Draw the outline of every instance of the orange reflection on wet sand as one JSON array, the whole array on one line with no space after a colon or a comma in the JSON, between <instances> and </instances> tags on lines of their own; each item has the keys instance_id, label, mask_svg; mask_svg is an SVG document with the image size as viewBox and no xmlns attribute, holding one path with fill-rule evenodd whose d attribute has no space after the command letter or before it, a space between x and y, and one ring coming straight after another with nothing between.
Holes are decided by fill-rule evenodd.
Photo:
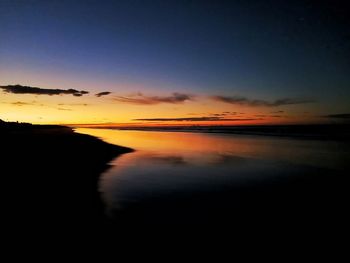
<instances>
[{"instance_id":1,"label":"orange reflection on wet sand","mask_svg":"<svg viewBox=\"0 0 350 263\"><path fill-rule=\"evenodd\" d=\"M325 167L334 168L344 167L350 160L343 157L347 154L341 154L342 148L339 142L326 142L302 140L297 140L277 137L224 134L199 133L195 132L176 132L142 131L103 129L97 129L77 128L77 132L89 134L100 138L110 143L132 148L143 153L147 152L165 155L181 156L188 161L197 163L200 162L206 163L214 161L219 156L234 156L248 158L252 158L276 161L284 161L296 164L302 164Z\"/></svg>"}]
</instances>

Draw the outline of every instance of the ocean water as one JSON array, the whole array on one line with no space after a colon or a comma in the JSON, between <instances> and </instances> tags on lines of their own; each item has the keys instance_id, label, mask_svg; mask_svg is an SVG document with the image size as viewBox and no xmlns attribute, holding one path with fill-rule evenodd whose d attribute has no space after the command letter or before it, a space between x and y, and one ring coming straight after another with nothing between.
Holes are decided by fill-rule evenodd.
<instances>
[{"instance_id":1,"label":"ocean water","mask_svg":"<svg viewBox=\"0 0 350 263\"><path fill-rule=\"evenodd\" d=\"M289 214L293 210L293 215L314 209L336 209L335 206L325 206L324 201L329 200L329 192L337 202L343 198L342 185L339 180L349 168L350 160L350 149L349 144L337 141L304 140L278 137L204 133L148 131L135 131L104 129L88 129L78 128L77 132L93 135L113 144L130 147L136 151L121 156L112 161L111 168L101 175L99 189L105 208L105 215L113 220L124 218L157 223L172 222L183 222L219 221L223 218L230 220L249 215L254 216L268 213L276 215ZM275 213L278 209L282 213Z\"/></svg>"}]
</instances>

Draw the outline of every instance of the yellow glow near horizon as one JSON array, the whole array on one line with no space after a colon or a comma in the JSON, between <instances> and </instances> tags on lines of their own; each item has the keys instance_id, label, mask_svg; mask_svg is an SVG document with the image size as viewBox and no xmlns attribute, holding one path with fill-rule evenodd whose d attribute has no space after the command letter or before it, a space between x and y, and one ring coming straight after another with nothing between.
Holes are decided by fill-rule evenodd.
<instances>
[{"instance_id":1,"label":"yellow glow near horizon","mask_svg":"<svg viewBox=\"0 0 350 263\"><path fill-rule=\"evenodd\" d=\"M99 98L92 94L79 97L75 97L71 95L57 95L53 96L43 95L19 94L10 94L2 92L0 103L0 119L7 121L13 121L28 122L36 124L92 124L107 123L120 124L161 125L230 125L280 123L293 123L297 122L310 121L310 118L304 117L302 118L293 116L289 114L272 114L273 109L269 108L254 107L231 105L213 101L202 100L185 102L181 104L174 104L138 105L122 103L113 101L113 95ZM227 116L227 118L252 119L254 120L234 121L157 121L135 121L135 119L158 118L186 118L208 116L214 116L225 111L232 112L238 112L238 115Z\"/></svg>"},{"instance_id":2,"label":"yellow glow near horizon","mask_svg":"<svg viewBox=\"0 0 350 263\"><path fill-rule=\"evenodd\" d=\"M16 74L11 71L1 72L0 76L3 82L7 84L25 83L29 86L53 89L62 89L73 88L79 90L88 90L89 94L79 97L68 95L42 95L6 93L0 90L0 119L7 121L29 122L35 124L114 124L150 126L155 125L240 125L298 123L307 123L319 121L310 115L304 114L306 110L305 105L289 105L283 106L281 114L275 113L282 108L264 107L256 107L235 105L209 100L207 94L203 94L194 100L181 103L162 103L151 105L140 105L124 103L113 100L114 96L133 94L140 90L146 90L144 94L167 96L172 92L162 90L158 87L153 87L123 83L116 84L108 83L102 83L106 89L96 89L99 80L93 81L87 80L82 82L71 76L60 80L60 76L48 73L43 75L31 72L19 71L16 83L10 82L11 79L15 79ZM237 115L225 116L225 118L254 119L238 121L139 121L135 119L160 118L189 118L215 116L223 112L237 112ZM104 97L96 97L95 94L99 91L121 90ZM50 83L60 83L55 85Z\"/></svg>"}]
</instances>

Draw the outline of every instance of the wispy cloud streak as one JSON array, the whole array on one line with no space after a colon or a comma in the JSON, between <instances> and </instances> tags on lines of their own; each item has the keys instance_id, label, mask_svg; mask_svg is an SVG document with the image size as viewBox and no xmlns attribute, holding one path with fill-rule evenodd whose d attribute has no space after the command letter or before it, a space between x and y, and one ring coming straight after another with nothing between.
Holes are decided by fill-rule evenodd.
<instances>
[{"instance_id":1,"label":"wispy cloud streak","mask_svg":"<svg viewBox=\"0 0 350 263\"><path fill-rule=\"evenodd\" d=\"M202 117L194 117L174 118L148 118L132 119L135 121L150 121L159 122L178 121L182 122L201 121L247 121L258 120L260 119L250 118L227 118L208 116L204 116Z\"/></svg>"},{"instance_id":2,"label":"wispy cloud streak","mask_svg":"<svg viewBox=\"0 0 350 263\"><path fill-rule=\"evenodd\" d=\"M125 103L141 105L152 105L164 103L176 104L180 104L185 102L188 101L194 100L194 96L189 94L179 93L174 93L170 96L147 96L140 93L135 96L118 96L114 97L114 101Z\"/></svg>"},{"instance_id":3,"label":"wispy cloud streak","mask_svg":"<svg viewBox=\"0 0 350 263\"><path fill-rule=\"evenodd\" d=\"M251 99L241 96L231 96L233 97L216 95L214 96L210 96L210 99L217 101L226 103L231 104L243 105L248 106L257 106L274 107L297 104L312 103L316 101L309 99L307 99L285 98L272 101L261 100L257 99Z\"/></svg>"},{"instance_id":4,"label":"wispy cloud streak","mask_svg":"<svg viewBox=\"0 0 350 263\"><path fill-rule=\"evenodd\" d=\"M112 93L107 91L105 92L101 92L94 95L97 97L106 96Z\"/></svg>"},{"instance_id":5,"label":"wispy cloud streak","mask_svg":"<svg viewBox=\"0 0 350 263\"><path fill-rule=\"evenodd\" d=\"M26 106L33 105L37 105L36 102L27 102L18 101L10 103L11 105L18 106Z\"/></svg>"}]
</instances>

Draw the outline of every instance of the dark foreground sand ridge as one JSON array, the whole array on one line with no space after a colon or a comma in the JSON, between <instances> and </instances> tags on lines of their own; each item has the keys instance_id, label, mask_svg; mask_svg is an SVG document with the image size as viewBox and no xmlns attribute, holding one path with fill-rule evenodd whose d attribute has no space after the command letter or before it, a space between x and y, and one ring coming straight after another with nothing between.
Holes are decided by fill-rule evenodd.
<instances>
[{"instance_id":1,"label":"dark foreground sand ridge","mask_svg":"<svg viewBox=\"0 0 350 263\"><path fill-rule=\"evenodd\" d=\"M86 224L91 226L104 223L103 208L100 201L97 184L100 175L108 166L108 162L123 153L132 151L131 149L108 144L92 136L75 133L71 128L52 125L36 125L0 122L0 142L2 154L1 162L2 188L8 198L6 202L5 216L11 223L24 230L49 227L50 231L54 228L82 226Z\"/></svg>"}]
</instances>

